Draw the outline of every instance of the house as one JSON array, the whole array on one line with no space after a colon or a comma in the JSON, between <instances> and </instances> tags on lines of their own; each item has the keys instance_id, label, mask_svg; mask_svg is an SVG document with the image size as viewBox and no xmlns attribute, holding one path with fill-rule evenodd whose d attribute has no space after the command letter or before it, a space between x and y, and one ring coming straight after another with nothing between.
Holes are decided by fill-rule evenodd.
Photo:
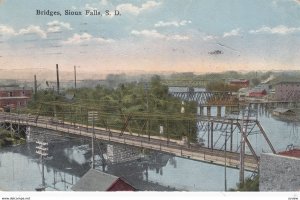
<instances>
[{"instance_id":1,"label":"house","mask_svg":"<svg viewBox=\"0 0 300 200\"><path fill-rule=\"evenodd\" d=\"M8 108L26 107L28 102L30 99L32 95L32 91L30 88L20 87L12 85L13 86L0 86L0 107L3 108L10 107Z\"/></svg>"},{"instance_id":2,"label":"house","mask_svg":"<svg viewBox=\"0 0 300 200\"><path fill-rule=\"evenodd\" d=\"M295 112L289 109L281 108L277 108L273 110L273 115L277 116L288 115L295 115Z\"/></svg>"},{"instance_id":3,"label":"house","mask_svg":"<svg viewBox=\"0 0 300 200\"><path fill-rule=\"evenodd\" d=\"M249 89L247 88L240 88L238 91L238 98L241 100L245 98L245 97L249 95Z\"/></svg>"},{"instance_id":4,"label":"house","mask_svg":"<svg viewBox=\"0 0 300 200\"><path fill-rule=\"evenodd\" d=\"M300 179L296 177L300 177L300 149L289 149L289 150L276 154L266 153L262 153L260 157L260 166L259 173L260 171L259 186L259 191L275 191L279 192L288 191L300 191Z\"/></svg>"},{"instance_id":5,"label":"house","mask_svg":"<svg viewBox=\"0 0 300 200\"><path fill-rule=\"evenodd\" d=\"M300 99L300 82L280 82L275 85L275 96L276 100L281 101L299 101Z\"/></svg>"},{"instance_id":6,"label":"house","mask_svg":"<svg viewBox=\"0 0 300 200\"><path fill-rule=\"evenodd\" d=\"M255 89L265 90L267 93L272 89L272 86L268 84L260 84L256 86L255 85Z\"/></svg>"},{"instance_id":7,"label":"house","mask_svg":"<svg viewBox=\"0 0 300 200\"><path fill-rule=\"evenodd\" d=\"M83 176L71 189L74 191L135 191L136 189L128 183L127 183L125 179L109 174L94 169L90 169L87 173L83 175Z\"/></svg>"},{"instance_id":8,"label":"house","mask_svg":"<svg viewBox=\"0 0 300 200\"><path fill-rule=\"evenodd\" d=\"M253 89L249 91L249 97L262 97L266 95L267 95L267 94L266 90L262 89Z\"/></svg>"},{"instance_id":9,"label":"house","mask_svg":"<svg viewBox=\"0 0 300 200\"><path fill-rule=\"evenodd\" d=\"M249 80L243 79L233 79L235 80L230 80L229 83L230 86L234 86L240 88L245 88L249 87Z\"/></svg>"}]
</instances>

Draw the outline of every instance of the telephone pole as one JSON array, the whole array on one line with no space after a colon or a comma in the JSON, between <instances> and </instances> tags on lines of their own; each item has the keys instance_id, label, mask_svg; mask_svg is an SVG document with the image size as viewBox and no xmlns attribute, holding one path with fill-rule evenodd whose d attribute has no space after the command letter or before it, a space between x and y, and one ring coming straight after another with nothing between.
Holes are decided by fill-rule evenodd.
<instances>
[{"instance_id":1,"label":"telephone pole","mask_svg":"<svg viewBox=\"0 0 300 200\"><path fill-rule=\"evenodd\" d=\"M98 117L98 112L96 111L89 111L88 114L88 121L91 121L92 123L92 169L95 169L95 157L94 146L95 140L94 142L95 138L95 134L94 125L96 119L97 121Z\"/></svg>"},{"instance_id":2,"label":"telephone pole","mask_svg":"<svg viewBox=\"0 0 300 200\"><path fill-rule=\"evenodd\" d=\"M40 154L40 159L42 166L42 186L40 188L36 188L36 190L41 191L45 191L45 184L44 167L44 158L48 156L48 143L41 141L37 140L39 141L36 141L36 143L38 146L36 148L36 152L39 156Z\"/></svg>"},{"instance_id":3,"label":"telephone pole","mask_svg":"<svg viewBox=\"0 0 300 200\"><path fill-rule=\"evenodd\" d=\"M224 179L225 193L227 190L227 159L226 155L227 147L227 131L225 131L225 143L224 152L225 156L224 154L225 160L224 175Z\"/></svg>"},{"instance_id":4,"label":"telephone pole","mask_svg":"<svg viewBox=\"0 0 300 200\"><path fill-rule=\"evenodd\" d=\"M34 75L34 93L36 96L37 92L37 82L36 75Z\"/></svg>"},{"instance_id":5,"label":"telephone pole","mask_svg":"<svg viewBox=\"0 0 300 200\"><path fill-rule=\"evenodd\" d=\"M150 142L150 138L149 125L149 107L148 92L148 83L145 83L146 96L147 102L146 101L146 106L148 117L146 123L147 123L146 128L146 134L148 134L148 139Z\"/></svg>"},{"instance_id":6,"label":"telephone pole","mask_svg":"<svg viewBox=\"0 0 300 200\"><path fill-rule=\"evenodd\" d=\"M60 88L59 77L59 73L58 64L56 64L56 68L57 78L57 91L58 95L60 92Z\"/></svg>"}]
</instances>

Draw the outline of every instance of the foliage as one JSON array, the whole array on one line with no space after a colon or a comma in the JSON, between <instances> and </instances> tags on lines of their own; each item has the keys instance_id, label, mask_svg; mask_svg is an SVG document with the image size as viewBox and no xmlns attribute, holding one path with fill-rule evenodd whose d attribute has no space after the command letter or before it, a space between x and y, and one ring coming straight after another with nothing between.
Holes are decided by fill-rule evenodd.
<instances>
[{"instance_id":1,"label":"foliage","mask_svg":"<svg viewBox=\"0 0 300 200\"><path fill-rule=\"evenodd\" d=\"M249 178L247 178L244 183L245 184L237 184L237 188L236 189L232 189L229 191L259 191L259 177L257 174L253 179Z\"/></svg>"},{"instance_id":2,"label":"foliage","mask_svg":"<svg viewBox=\"0 0 300 200\"><path fill-rule=\"evenodd\" d=\"M25 142L24 138L22 138L19 136L15 134L12 134L11 132L4 129L0 129L0 147L2 147L18 144L25 143Z\"/></svg>"},{"instance_id":3,"label":"foliage","mask_svg":"<svg viewBox=\"0 0 300 200\"><path fill-rule=\"evenodd\" d=\"M36 111L41 115L45 115L72 122L91 125L91 121L87 116L88 111L98 111L97 119L94 124L101 127L120 130L124 129L125 122L129 119L128 125L125 131L136 133L155 135L160 135L160 126L164 126L164 136L179 139L183 136L188 136L191 142L197 140L196 120L195 122L196 103L188 102L184 102L185 113L181 113L182 102L168 93L168 87L161 84L161 78L158 76L153 76L148 84L142 83L125 83L119 84L116 88L99 86L95 88L80 88L76 90L70 89L65 93L74 93L75 97L71 102L66 100L63 96L59 96L53 92L49 91L39 91L35 99L31 102L29 107L31 111ZM40 107L42 101L44 106ZM109 77L112 79L115 77Z\"/></svg>"},{"instance_id":4,"label":"foliage","mask_svg":"<svg viewBox=\"0 0 300 200\"><path fill-rule=\"evenodd\" d=\"M237 92L239 88L240 87L236 86L230 85L226 83L223 81L210 81L207 86L206 89L209 91L226 91Z\"/></svg>"}]
</instances>

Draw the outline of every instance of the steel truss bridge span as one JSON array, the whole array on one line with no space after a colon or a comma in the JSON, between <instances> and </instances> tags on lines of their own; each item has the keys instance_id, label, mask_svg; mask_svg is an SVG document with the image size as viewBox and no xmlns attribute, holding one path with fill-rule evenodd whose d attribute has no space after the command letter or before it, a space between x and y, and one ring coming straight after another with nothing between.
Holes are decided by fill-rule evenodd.
<instances>
[{"instance_id":1,"label":"steel truss bridge span","mask_svg":"<svg viewBox=\"0 0 300 200\"><path fill-rule=\"evenodd\" d=\"M30 126L38 127L43 129L54 130L66 134L88 137L92 137L94 131L96 139L98 139L143 148L155 150L175 155L180 157L220 165L225 165L234 168L239 168L240 160L240 156L239 152L231 151L226 149L226 157L224 157L225 149L215 147L216 140L211 140L208 144L214 144L211 146L203 146L195 144L185 144L181 141L157 136L152 136L150 138L146 135L119 130L97 127L64 121L53 122L52 118L43 116L36 117L31 115L19 114L21 115L14 114L0 113L0 123L6 123ZM245 160L245 169L249 171L257 171L258 168L259 158L256 154L245 154L244 158ZM201 121L220 123L224 125L227 124L235 124L235 126L239 127L239 120L229 119L201 118ZM271 145L270 147L273 153L275 153L275 151ZM217 129L216 126L210 126L214 129ZM227 141L230 138L226 138ZM209 138L213 135L212 133Z\"/></svg>"}]
</instances>

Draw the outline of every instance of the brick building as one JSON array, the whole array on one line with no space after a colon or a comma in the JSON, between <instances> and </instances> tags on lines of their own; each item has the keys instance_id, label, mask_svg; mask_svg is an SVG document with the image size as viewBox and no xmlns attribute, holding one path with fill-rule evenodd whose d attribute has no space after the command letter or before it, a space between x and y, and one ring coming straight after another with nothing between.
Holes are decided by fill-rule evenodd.
<instances>
[{"instance_id":1,"label":"brick building","mask_svg":"<svg viewBox=\"0 0 300 200\"><path fill-rule=\"evenodd\" d=\"M267 96L267 94L266 90L262 89L253 89L249 91L249 97L259 97L257 98L264 97L266 94Z\"/></svg>"},{"instance_id":2,"label":"brick building","mask_svg":"<svg viewBox=\"0 0 300 200\"><path fill-rule=\"evenodd\" d=\"M283 101L300 101L300 82L281 82L275 85L275 96L276 100Z\"/></svg>"},{"instance_id":3,"label":"brick building","mask_svg":"<svg viewBox=\"0 0 300 200\"><path fill-rule=\"evenodd\" d=\"M20 87L14 86L0 86L0 108L11 107L9 108L25 107L27 104L32 95L32 90L29 88Z\"/></svg>"},{"instance_id":4,"label":"brick building","mask_svg":"<svg viewBox=\"0 0 300 200\"><path fill-rule=\"evenodd\" d=\"M249 80L243 79L233 79L235 80L230 80L229 83L230 86L233 86L239 88L245 88L249 87Z\"/></svg>"}]
</instances>

